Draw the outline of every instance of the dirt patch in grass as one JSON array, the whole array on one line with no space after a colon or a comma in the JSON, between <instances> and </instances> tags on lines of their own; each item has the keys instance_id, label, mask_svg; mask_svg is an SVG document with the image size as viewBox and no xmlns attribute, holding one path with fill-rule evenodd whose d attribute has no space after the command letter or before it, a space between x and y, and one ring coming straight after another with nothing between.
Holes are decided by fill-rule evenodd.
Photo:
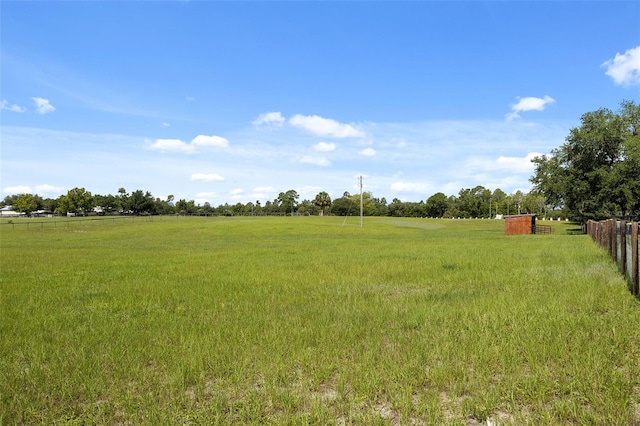
<instances>
[{"instance_id":1,"label":"dirt patch in grass","mask_svg":"<svg viewBox=\"0 0 640 426\"><path fill-rule=\"evenodd\" d=\"M399 227L404 227L425 229L432 230L442 229L446 227L443 223L424 222L414 221L392 220L383 220L377 222L380 223L391 225Z\"/></svg>"}]
</instances>

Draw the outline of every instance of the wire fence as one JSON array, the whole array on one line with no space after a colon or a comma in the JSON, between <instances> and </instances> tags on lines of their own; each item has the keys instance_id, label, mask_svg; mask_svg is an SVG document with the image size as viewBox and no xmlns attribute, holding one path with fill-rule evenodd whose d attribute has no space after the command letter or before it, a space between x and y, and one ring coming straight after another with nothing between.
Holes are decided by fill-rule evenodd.
<instances>
[{"instance_id":1,"label":"wire fence","mask_svg":"<svg viewBox=\"0 0 640 426\"><path fill-rule=\"evenodd\" d=\"M99 216L73 217L61 216L30 218L28 217L7 217L6 219L0 216L0 227L5 228L34 230L38 229L61 228L73 228L87 226L100 223L107 224L120 224L138 222L150 222L159 221L178 220L182 218L201 217L233 217L225 215L201 213L193 214L157 215L111 215ZM285 212L275 214L263 214L260 216L284 216Z\"/></svg>"},{"instance_id":2,"label":"wire fence","mask_svg":"<svg viewBox=\"0 0 640 426\"><path fill-rule=\"evenodd\" d=\"M638 237L640 229L640 222L628 222L613 219L599 222L592 221L588 221L586 225L586 231L596 243L608 250L612 258L617 264L628 280L631 293L637 297L640 297L640 291L639 272L640 268L639 257L639 241Z\"/></svg>"},{"instance_id":3,"label":"wire fence","mask_svg":"<svg viewBox=\"0 0 640 426\"><path fill-rule=\"evenodd\" d=\"M5 227L16 228L37 229L83 227L98 223L105 223L120 224L147 221L145 222L166 220L174 216L99 216L97 217L77 217L71 218L63 217L43 218L39 220L32 218L18 218L0 222L0 226Z\"/></svg>"}]
</instances>

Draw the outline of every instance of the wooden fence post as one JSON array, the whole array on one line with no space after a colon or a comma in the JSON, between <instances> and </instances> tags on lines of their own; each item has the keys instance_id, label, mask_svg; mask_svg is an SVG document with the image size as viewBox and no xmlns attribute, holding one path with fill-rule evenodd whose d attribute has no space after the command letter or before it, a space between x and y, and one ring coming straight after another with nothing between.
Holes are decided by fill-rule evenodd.
<instances>
[{"instance_id":1,"label":"wooden fence post","mask_svg":"<svg viewBox=\"0 0 640 426\"><path fill-rule=\"evenodd\" d=\"M608 255L610 255L610 243L611 239L610 230L610 221L606 219L603 224L605 230L604 235L603 247L606 249Z\"/></svg>"},{"instance_id":2,"label":"wooden fence post","mask_svg":"<svg viewBox=\"0 0 640 426\"><path fill-rule=\"evenodd\" d=\"M611 220L610 221L610 253L612 257L612 260L617 263L617 220L613 219Z\"/></svg>"},{"instance_id":3,"label":"wooden fence post","mask_svg":"<svg viewBox=\"0 0 640 426\"><path fill-rule=\"evenodd\" d=\"M632 284L632 294L636 295L636 296L640 295L640 289L638 259L638 234L639 222L632 222L631 245L632 243L632 260L631 258L632 266L631 282Z\"/></svg>"},{"instance_id":4,"label":"wooden fence post","mask_svg":"<svg viewBox=\"0 0 640 426\"><path fill-rule=\"evenodd\" d=\"M627 268L627 264L626 235L626 223L623 219L620 223L620 238L621 242L620 247L620 267L623 274L626 275Z\"/></svg>"}]
</instances>

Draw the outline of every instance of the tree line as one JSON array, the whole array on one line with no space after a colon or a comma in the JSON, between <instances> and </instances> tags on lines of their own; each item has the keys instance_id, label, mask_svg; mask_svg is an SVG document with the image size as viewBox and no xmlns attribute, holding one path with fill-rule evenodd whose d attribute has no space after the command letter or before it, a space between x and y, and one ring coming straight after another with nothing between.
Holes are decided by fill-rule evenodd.
<instances>
[{"instance_id":1,"label":"tree line","mask_svg":"<svg viewBox=\"0 0 640 426\"><path fill-rule=\"evenodd\" d=\"M528 193L517 191L510 195L499 189L492 191L482 186L461 189L458 194L449 196L439 192L420 202L404 202L396 198L389 202L384 198L375 198L371 192L362 193L363 214L368 216L478 218L524 213L532 213L551 218L563 217L582 223L590 219L599 220L614 218L640 220L640 106L631 101L623 101L617 113L605 108L581 116L581 127L571 128L564 144L546 155L533 158L534 174L530 179L534 188ZM130 193L121 187L115 195L94 195L83 188L74 188L54 199L27 194L5 196L4 205L12 205L15 211L30 214L39 210L60 214L121 214L144 215L186 214L213 215L336 215L343 216L360 214L360 194L345 193L333 201L327 192L319 192L313 200L306 199L299 201L299 194L294 190L282 191L273 201L225 204L214 207L207 202L202 205L184 199L176 200L171 194L165 199L155 198L149 191L137 190Z\"/></svg>"},{"instance_id":2,"label":"tree line","mask_svg":"<svg viewBox=\"0 0 640 426\"><path fill-rule=\"evenodd\" d=\"M3 201L4 205L11 205L15 211L29 215L35 212L44 212L62 215L111 215L118 214L141 215L166 215L170 214L235 216L240 215L320 215L355 216L360 214L360 195L344 192L342 196L333 200L327 192L321 191L312 199L300 200L299 194L293 189L282 192L273 200L264 203L260 201L213 206L209 203L197 204L192 200L176 199L170 194L166 199L156 198L149 191L137 190L129 193L121 187L115 195L93 194L85 189L76 187L57 198L43 198L37 195L21 194L6 196ZM547 211L543 198L539 195L517 191L510 195L499 189L492 191L482 186L460 190L457 196L448 196L439 192L420 202L407 202L394 198L390 203L383 197L378 199L370 192L363 192L362 197L363 215L370 216L484 218L525 212L557 217L562 215L562 211Z\"/></svg>"}]
</instances>

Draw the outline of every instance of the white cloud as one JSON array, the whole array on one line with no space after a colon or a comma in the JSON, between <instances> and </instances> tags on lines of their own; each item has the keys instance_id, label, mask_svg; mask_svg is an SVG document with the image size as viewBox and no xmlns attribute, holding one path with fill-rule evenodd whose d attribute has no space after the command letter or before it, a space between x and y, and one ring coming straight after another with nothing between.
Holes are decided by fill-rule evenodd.
<instances>
[{"instance_id":1,"label":"white cloud","mask_svg":"<svg viewBox=\"0 0 640 426\"><path fill-rule=\"evenodd\" d=\"M507 156L500 156L494 159L482 158L473 158L468 161L466 168L470 170L491 171L506 171L514 173L530 173L534 168L534 164L531 162L534 157L543 155L540 153L532 152L534 153L529 153L523 157Z\"/></svg>"},{"instance_id":2,"label":"white cloud","mask_svg":"<svg viewBox=\"0 0 640 426\"><path fill-rule=\"evenodd\" d=\"M11 105L7 100L3 100L0 104L0 109L4 110L8 110L13 112L22 113L26 111L26 108L23 107L16 104Z\"/></svg>"},{"instance_id":3,"label":"white cloud","mask_svg":"<svg viewBox=\"0 0 640 426\"><path fill-rule=\"evenodd\" d=\"M31 194L33 189L29 186L22 185L19 185L15 186L5 187L2 192L9 195L26 194Z\"/></svg>"},{"instance_id":4,"label":"white cloud","mask_svg":"<svg viewBox=\"0 0 640 426\"><path fill-rule=\"evenodd\" d=\"M218 195L214 192L198 192L197 194L196 192L196 197L202 199L206 199L208 202L208 200L216 197Z\"/></svg>"},{"instance_id":5,"label":"white cloud","mask_svg":"<svg viewBox=\"0 0 640 426\"><path fill-rule=\"evenodd\" d=\"M423 183L409 182L396 182L391 185L392 191L403 192L424 193L429 190L429 186Z\"/></svg>"},{"instance_id":6,"label":"white cloud","mask_svg":"<svg viewBox=\"0 0 640 426\"><path fill-rule=\"evenodd\" d=\"M506 170L510 170L516 172L521 172L530 171L534 169L534 165L532 161L534 157L543 155L540 153L529 153L524 157L516 157L500 156L495 162L498 169Z\"/></svg>"},{"instance_id":7,"label":"white cloud","mask_svg":"<svg viewBox=\"0 0 640 426\"><path fill-rule=\"evenodd\" d=\"M37 185L35 188L35 193L40 194L50 194L59 195L65 192L65 188L60 187L46 184L42 184L44 185Z\"/></svg>"},{"instance_id":8,"label":"white cloud","mask_svg":"<svg viewBox=\"0 0 640 426\"><path fill-rule=\"evenodd\" d=\"M285 122L285 118L281 114L280 112L270 112L264 113L260 115L251 123L255 125L268 124L272 124L277 126L281 126Z\"/></svg>"},{"instance_id":9,"label":"white cloud","mask_svg":"<svg viewBox=\"0 0 640 426\"><path fill-rule=\"evenodd\" d=\"M319 142L313 146L315 150L323 152L330 152L335 150L336 148L336 144L331 142L330 143L326 142Z\"/></svg>"},{"instance_id":10,"label":"white cloud","mask_svg":"<svg viewBox=\"0 0 640 426\"><path fill-rule=\"evenodd\" d=\"M368 174L364 179L365 190L371 190L375 197L400 198L404 201L418 201L440 190L448 195L457 194L460 189L483 185L494 190L496 184L507 193L529 186L531 152L547 153L556 147L575 123L571 120L549 124L544 121L531 126L521 120L507 121L500 116L498 120L436 121L404 123L363 123L361 129L367 133L367 138L345 139L322 138L285 124L279 132L263 132L251 125L229 133L234 143L225 149L224 157L199 158L198 152L223 149L192 146L191 139L202 132L195 131L182 138L145 141L138 136L60 131L38 128L2 126L2 188L28 184L33 191L37 184L47 183L68 189L78 185L78 174L83 176L82 186L98 194L115 193L120 185L130 190L140 189L151 192L154 196L172 194L178 199L193 199L198 191L216 191L218 195L209 201L223 204L232 200L230 192L234 187L246 190L232 201L250 202L273 200L280 191L307 186L320 186L334 198L342 195L344 191L357 192L357 176ZM398 183L424 183L429 186L424 192L392 191L391 184ZM325 167L299 162L303 155L328 158L332 166ZM218 173L225 181L190 181L191 173ZM318 141L337 143L336 151L326 153L312 149ZM168 152L150 151L132 157L130 148L137 145L148 149L154 147ZM118 186L105 177L113 173L113 164L119 164ZM361 157L357 151L374 147L377 156ZM47 165L60 164L54 181ZM162 118L152 121L156 129L160 133ZM102 147L123 147L123 149L106 153ZM395 148L398 141L406 141L407 145L402 149ZM345 157L333 158L338 151L345 151ZM171 131L171 136L157 136L168 138L182 136ZM363 145L364 141L372 141L374 145Z\"/></svg>"},{"instance_id":11,"label":"white cloud","mask_svg":"<svg viewBox=\"0 0 640 426\"><path fill-rule=\"evenodd\" d=\"M300 195L306 198L308 197L313 198L320 192L322 191L322 187L313 185L306 185L301 188L297 191L301 194Z\"/></svg>"},{"instance_id":12,"label":"white cloud","mask_svg":"<svg viewBox=\"0 0 640 426\"><path fill-rule=\"evenodd\" d=\"M323 157L305 156L301 157L299 161L302 163L307 163L316 165L321 166L327 166L331 165L330 161Z\"/></svg>"},{"instance_id":13,"label":"white cloud","mask_svg":"<svg viewBox=\"0 0 640 426\"><path fill-rule=\"evenodd\" d=\"M164 122L160 125L164 128L170 127L170 123L166 122Z\"/></svg>"},{"instance_id":14,"label":"white cloud","mask_svg":"<svg viewBox=\"0 0 640 426\"><path fill-rule=\"evenodd\" d=\"M244 193L244 190L240 188L238 188L231 190L230 193L235 196L240 195Z\"/></svg>"},{"instance_id":15,"label":"white cloud","mask_svg":"<svg viewBox=\"0 0 640 426\"><path fill-rule=\"evenodd\" d=\"M201 206L205 204L206 203L212 204L212 199L215 197L204 196L206 197L197 197L194 199L194 203L199 206Z\"/></svg>"},{"instance_id":16,"label":"white cloud","mask_svg":"<svg viewBox=\"0 0 640 426\"><path fill-rule=\"evenodd\" d=\"M628 50L623 54L616 53L614 58L604 62L601 66L606 68L608 70L604 73L611 77L615 84L623 86L632 86L630 85L640 84L640 46Z\"/></svg>"},{"instance_id":17,"label":"white cloud","mask_svg":"<svg viewBox=\"0 0 640 426\"><path fill-rule=\"evenodd\" d=\"M546 94L543 98L532 97L518 98L519 100L517 103L512 105L512 112L506 115L507 120L512 120L520 117L519 113L522 112L535 110L536 111L540 111L544 110L546 106L550 104L555 102L555 100Z\"/></svg>"},{"instance_id":18,"label":"white cloud","mask_svg":"<svg viewBox=\"0 0 640 426\"><path fill-rule=\"evenodd\" d=\"M358 137L363 137L366 135L363 131L356 129L353 125L340 123L334 120L321 117L316 115L308 116L297 114L289 120L289 123L294 126L311 132L319 136L323 136L339 138Z\"/></svg>"},{"instance_id":19,"label":"white cloud","mask_svg":"<svg viewBox=\"0 0 640 426\"><path fill-rule=\"evenodd\" d=\"M223 181L224 179L222 176L216 173L211 173L207 174L203 173L194 173L193 175L192 173L190 180L193 181L201 181L206 182L219 181Z\"/></svg>"},{"instance_id":20,"label":"white cloud","mask_svg":"<svg viewBox=\"0 0 640 426\"><path fill-rule=\"evenodd\" d=\"M181 152L190 154L195 152L194 146L186 143L179 139L155 139L157 140L149 145L149 149L162 151L163 152Z\"/></svg>"},{"instance_id":21,"label":"white cloud","mask_svg":"<svg viewBox=\"0 0 640 426\"><path fill-rule=\"evenodd\" d=\"M376 154L376 153L375 149L371 148L367 148L358 152L360 155L365 156L375 156Z\"/></svg>"},{"instance_id":22,"label":"white cloud","mask_svg":"<svg viewBox=\"0 0 640 426\"><path fill-rule=\"evenodd\" d=\"M179 139L156 139L155 142L151 143L147 140L148 149L157 150L164 152L180 152L190 154L198 152L197 147L226 147L229 145L229 141L223 137L215 136L198 135L193 139L191 143L187 143Z\"/></svg>"},{"instance_id":23,"label":"white cloud","mask_svg":"<svg viewBox=\"0 0 640 426\"><path fill-rule=\"evenodd\" d=\"M258 200L263 200L271 196L275 191L276 190L272 187L255 187L249 197L247 197L247 199Z\"/></svg>"},{"instance_id":24,"label":"white cloud","mask_svg":"<svg viewBox=\"0 0 640 426\"><path fill-rule=\"evenodd\" d=\"M223 137L212 135L213 136L202 135L198 135L192 140L191 144L195 146L218 147L228 147L229 141Z\"/></svg>"},{"instance_id":25,"label":"white cloud","mask_svg":"<svg viewBox=\"0 0 640 426\"><path fill-rule=\"evenodd\" d=\"M46 99L38 97L32 97L32 99L36 105L36 109L39 114L45 114L50 113L56 110L56 108L52 105L48 99Z\"/></svg>"}]
</instances>

